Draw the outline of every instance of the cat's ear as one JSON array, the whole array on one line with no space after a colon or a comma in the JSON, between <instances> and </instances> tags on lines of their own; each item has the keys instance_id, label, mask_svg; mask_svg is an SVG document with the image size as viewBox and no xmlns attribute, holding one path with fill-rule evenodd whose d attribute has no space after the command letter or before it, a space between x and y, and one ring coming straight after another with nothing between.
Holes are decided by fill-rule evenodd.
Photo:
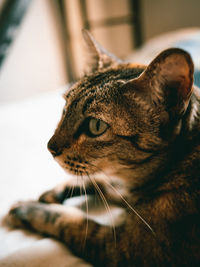
<instances>
[{"instance_id":1,"label":"cat's ear","mask_svg":"<svg viewBox=\"0 0 200 267\"><path fill-rule=\"evenodd\" d=\"M156 104L162 103L165 105L168 112L170 111L176 115L180 115L184 113L187 108L193 88L193 76L194 68L192 60L189 54L185 51L181 49L177 48L171 48L173 49L168 49L159 54L149 65L143 73L136 79L130 81L129 88L132 85L135 89L149 100Z\"/></svg>"},{"instance_id":2,"label":"cat's ear","mask_svg":"<svg viewBox=\"0 0 200 267\"><path fill-rule=\"evenodd\" d=\"M84 39L87 45L88 51L88 58L89 56L88 63L88 72L92 72L108 67L113 66L122 62L122 61L115 56L104 49L94 38L90 33L90 32L84 29L82 31Z\"/></svg>"}]
</instances>

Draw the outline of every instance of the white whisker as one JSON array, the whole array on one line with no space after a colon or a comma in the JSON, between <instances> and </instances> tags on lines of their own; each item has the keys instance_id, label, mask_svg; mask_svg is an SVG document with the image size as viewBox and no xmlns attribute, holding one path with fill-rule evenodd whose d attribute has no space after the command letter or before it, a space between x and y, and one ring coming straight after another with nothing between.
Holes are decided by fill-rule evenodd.
<instances>
[{"instance_id":1,"label":"white whisker","mask_svg":"<svg viewBox=\"0 0 200 267\"><path fill-rule=\"evenodd\" d=\"M89 175L88 173L88 177L96 189L100 197L101 198L104 205L106 209L110 216L111 224L113 231L114 238L115 242L115 246L116 244L116 234L113 218L109 205L102 191L96 182L94 178L93 180L93 178L89 176Z\"/></svg>"},{"instance_id":2,"label":"white whisker","mask_svg":"<svg viewBox=\"0 0 200 267\"><path fill-rule=\"evenodd\" d=\"M155 233L151 226L147 223L147 221L135 210L136 209L132 207L116 188L110 184L104 177L104 181L108 184L107 185L111 187L115 192L123 201L129 208L129 209L133 211L140 220L149 228L151 232L155 235ZM94 167L101 172L107 177L109 178L101 169L92 164L89 164Z\"/></svg>"},{"instance_id":3,"label":"white whisker","mask_svg":"<svg viewBox=\"0 0 200 267\"><path fill-rule=\"evenodd\" d=\"M85 248L86 238L87 240L88 226L88 220L89 212L88 203L88 199L86 189L83 178L82 180L82 183L85 195L86 210L86 230L84 242L84 246Z\"/></svg>"},{"instance_id":4,"label":"white whisker","mask_svg":"<svg viewBox=\"0 0 200 267\"><path fill-rule=\"evenodd\" d=\"M75 188L74 183L70 188L71 193L70 194L70 198L72 198L74 190L74 186Z\"/></svg>"}]
</instances>

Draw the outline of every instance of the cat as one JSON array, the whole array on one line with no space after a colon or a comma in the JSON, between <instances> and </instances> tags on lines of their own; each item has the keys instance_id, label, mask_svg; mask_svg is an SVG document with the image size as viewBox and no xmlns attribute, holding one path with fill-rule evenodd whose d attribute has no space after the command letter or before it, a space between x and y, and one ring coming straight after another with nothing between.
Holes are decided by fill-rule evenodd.
<instances>
[{"instance_id":1,"label":"cat","mask_svg":"<svg viewBox=\"0 0 200 267\"><path fill-rule=\"evenodd\" d=\"M74 253L96 266L200 266L200 127L200 93L193 83L193 75L194 69L192 59L186 51L176 48L170 48L160 53L148 66L123 62L102 48L89 32L84 31L83 35L91 52L90 71L67 91L64 96L66 101L61 119L53 136L48 143L48 148L57 162L68 172L82 183L85 193L99 195L109 210L108 202L113 203L124 210L120 223L108 225L99 223L93 220L82 210L75 207L61 205L66 198L80 194L77 185L72 191L70 181L42 194L38 201L19 202L12 207L7 216L7 222L16 227L27 227L40 233L55 237L65 243ZM81 241L85 239L85 246L81 246Z\"/></svg>"}]
</instances>

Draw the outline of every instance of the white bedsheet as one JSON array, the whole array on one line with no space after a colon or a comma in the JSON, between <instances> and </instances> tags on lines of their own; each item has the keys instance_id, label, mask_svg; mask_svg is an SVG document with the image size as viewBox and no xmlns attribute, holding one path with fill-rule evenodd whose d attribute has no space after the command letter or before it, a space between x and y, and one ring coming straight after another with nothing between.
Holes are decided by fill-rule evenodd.
<instances>
[{"instance_id":1,"label":"white bedsheet","mask_svg":"<svg viewBox=\"0 0 200 267\"><path fill-rule=\"evenodd\" d=\"M67 179L67 175L57 164L46 149L46 145L54 130L61 114L64 101L61 95L61 91L53 93L50 93L24 101L5 105L0 107L0 216L2 217L13 203L20 200L36 199L42 192ZM91 266L80 259L76 257L62 244L51 238L45 238L36 234L21 230L13 230L11 231L0 225L0 266L33 267L37 266L44 267L83 266Z\"/></svg>"}]
</instances>

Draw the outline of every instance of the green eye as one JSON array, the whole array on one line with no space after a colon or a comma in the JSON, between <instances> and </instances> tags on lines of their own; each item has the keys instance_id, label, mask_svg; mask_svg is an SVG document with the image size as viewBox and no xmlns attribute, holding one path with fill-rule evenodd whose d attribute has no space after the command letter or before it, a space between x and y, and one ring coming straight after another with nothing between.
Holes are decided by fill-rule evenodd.
<instances>
[{"instance_id":1,"label":"green eye","mask_svg":"<svg viewBox=\"0 0 200 267\"><path fill-rule=\"evenodd\" d=\"M92 135L97 136L98 136L104 133L108 127L108 125L103 121L98 119L92 118L91 118L89 122L89 130Z\"/></svg>"}]
</instances>

